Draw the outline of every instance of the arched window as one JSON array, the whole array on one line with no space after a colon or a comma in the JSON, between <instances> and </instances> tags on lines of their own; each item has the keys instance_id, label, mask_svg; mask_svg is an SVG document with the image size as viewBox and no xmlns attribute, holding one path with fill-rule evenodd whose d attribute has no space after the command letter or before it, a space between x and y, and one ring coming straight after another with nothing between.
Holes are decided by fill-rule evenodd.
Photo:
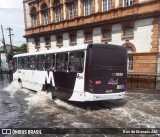
<instances>
[{"instance_id":1,"label":"arched window","mask_svg":"<svg viewBox=\"0 0 160 137\"><path fill-rule=\"evenodd\" d=\"M128 55L127 64L127 70L130 71L134 69L133 66L134 68L134 61L133 54L131 53L136 52L136 50L135 46L131 43L130 44L129 40L126 40L126 44L125 42L122 46L127 48Z\"/></svg>"},{"instance_id":2,"label":"arched window","mask_svg":"<svg viewBox=\"0 0 160 137\"><path fill-rule=\"evenodd\" d=\"M43 24L46 25L49 23L49 19L48 8L45 2L41 7L41 9L43 20Z\"/></svg>"},{"instance_id":3,"label":"arched window","mask_svg":"<svg viewBox=\"0 0 160 137\"><path fill-rule=\"evenodd\" d=\"M61 12L60 1L58 0L56 0L54 3L55 14L55 18L56 22L60 22L61 20Z\"/></svg>"},{"instance_id":4,"label":"arched window","mask_svg":"<svg viewBox=\"0 0 160 137\"><path fill-rule=\"evenodd\" d=\"M111 9L112 7L112 0L103 0L103 11L107 11Z\"/></svg>"},{"instance_id":5,"label":"arched window","mask_svg":"<svg viewBox=\"0 0 160 137\"><path fill-rule=\"evenodd\" d=\"M34 6L31 10L31 15L30 13L31 17L32 25L33 27L37 27L38 25L38 14L35 7Z\"/></svg>"},{"instance_id":6,"label":"arched window","mask_svg":"<svg viewBox=\"0 0 160 137\"><path fill-rule=\"evenodd\" d=\"M92 14L92 0L84 0L84 4L85 16L88 15Z\"/></svg>"}]
</instances>

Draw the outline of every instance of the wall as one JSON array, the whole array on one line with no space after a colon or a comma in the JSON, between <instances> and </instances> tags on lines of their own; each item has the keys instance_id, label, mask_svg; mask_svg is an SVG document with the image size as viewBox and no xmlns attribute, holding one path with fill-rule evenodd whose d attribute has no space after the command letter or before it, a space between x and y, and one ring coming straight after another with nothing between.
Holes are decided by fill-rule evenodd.
<instances>
[{"instance_id":1,"label":"wall","mask_svg":"<svg viewBox=\"0 0 160 137\"><path fill-rule=\"evenodd\" d=\"M134 38L129 38L130 43L131 43L136 47L136 51L139 52L150 52L152 39L152 30L153 26L152 24L153 18L149 18L147 19L139 20L135 21L134 34ZM112 41L108 43L120 45L123 45L125 43L126 39L122 39L121 36L121 24L114 24L112 27Z\"/></svg>"},{"instance_id":2,"label":"wall","mask_svg":"<svg viewBox=\"0 0 160 137\"><path fill-rule=\"evenodd\" d=\"M31 27L31 19L29 13L30 13L29 8L29 7L28 3L26 3L24 4L25 14L25 24L27 28L30 27Z\"/></svg>"},{"instance_id":3,"label":"wall","mask_svg":"<svg viewBox=\"0 0 160 137\"><path fill-rule=\"evenodd\" d=\"M150 52L150 51L152 47L151 43L152 41L152 33L153 24L152 26L153 18L149 18L147 19L139 20L135 21L134 36L134 38L131 38L127 39L131 43L135 46L137 53L142 52ZM112 27L112 40L107 43L113 44L122 45L126 42L126 39L123 39L122 38L121 33L122 27L121 29L121 24L113 24ZM93 28L93 43L101 43L101 28L99 27L95 27L97 28ZM83 30L78 30L77 33L77 44L84 44L84 37ZM65 46L69 46L69 35L66 31L64 34L63 32L63 45ZM50 46L56 48L56 38L52 36L51 41L52 41L51 45L53 46ZM42 50L47 50L44 46L44 44L41 44L40 52ZM41 38L41 43L44 43L44 39ZM32 45L31 48L32 49L33 49ZM32 51L31 49L30 51Z\"/></svg>"},{"instance_id":4,"label":"wall","mask_svg":"<svg viewBox=\"0 0 160 137\"><path fill-rule=\"evenodd\" d=\"M28 38L28 41L27 39L28 42L27 43L28 47L27 45L28 51L29 52L36 52L35 46L34 43L34 39L32 38Z\"/></svg>"}]
</instances>

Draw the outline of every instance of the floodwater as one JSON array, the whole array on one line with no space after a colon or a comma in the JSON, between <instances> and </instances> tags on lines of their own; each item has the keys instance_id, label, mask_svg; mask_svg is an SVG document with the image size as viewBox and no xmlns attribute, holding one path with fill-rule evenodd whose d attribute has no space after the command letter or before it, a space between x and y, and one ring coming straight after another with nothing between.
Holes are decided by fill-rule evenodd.
<instances>
[{"instance_id":1,"label":"floodwater","mask_svg":"<svg viewBox=\"0 0 160 137\"><path fill-rule=\"evenodd\" d=\"M86 103L62 101L58 99L54 100L51 99L51 95L41 91L37 92L32 91L25 89L20 89L17 83L11 81L10 76L4 75L0 80L0 128L53 128L57 127L68 128L160 128L160 91L142 90L133 90L127 91L125 100L93 102L84 102ZM91 136L98 137L103 136L107 137L118 136L124 136L123 134L117 135L84 135L71 135L68 134L60 136L73 136ZM159 136L158 134L153 134L149 135L145 134L138 134L135 136L154 136L152 137ZM15 137L20 136L24 137L28 135L7 135L7 137L13 136ZM135 135L126 134L126 137ZM44 136L54 136L52 135L41 135Z\"/></svg>"}]
</instances>

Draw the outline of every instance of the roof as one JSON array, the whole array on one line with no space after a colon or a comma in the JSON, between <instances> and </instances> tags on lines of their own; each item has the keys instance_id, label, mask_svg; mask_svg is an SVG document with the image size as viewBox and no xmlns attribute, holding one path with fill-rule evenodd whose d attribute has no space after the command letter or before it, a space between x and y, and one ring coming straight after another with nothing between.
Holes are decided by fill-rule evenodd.
<instances>
[{"instance_id":1,"label":"roof","mask_svg":"<svg viewBox=\"0 0 160 137\"><path fill-rule=\"evenodd\" d=\"M6 51L9 52L11 51L11 45L8 45L7 43L6 47ZM1 46L0 48L0 52L4 52L4 46ZM16 46L12 46L14 48L18 48Z\"/></svg>"}]
</instances>

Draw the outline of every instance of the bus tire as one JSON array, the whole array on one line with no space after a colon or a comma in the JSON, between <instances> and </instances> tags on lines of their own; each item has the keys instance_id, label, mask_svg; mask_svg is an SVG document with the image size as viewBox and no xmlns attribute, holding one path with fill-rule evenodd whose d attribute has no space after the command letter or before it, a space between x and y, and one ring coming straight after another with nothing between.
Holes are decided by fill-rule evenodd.
<instances>
[{"instance_id":1,"label":"bus tire","mask_svg":"<svg viewBox=\"0 0 160 137\"><path fill-rule=\"evenodd\" d=\"M47 84L47 89L46 87L47 91L46 89L47 93L51 93L51 96L53 100L56 98L53 94L54 91L52 86L48 85Z\"/></svg>"},{"instance_id":2,"label":"bus tire","mask_svg":"<svg viewBox=\"0 0 160 137\"><path fill-rule=\"evenodd\" d=\"M23 87L21 79L18 79L18 83L21 90Z\"/></svg>"}]
</instances>

